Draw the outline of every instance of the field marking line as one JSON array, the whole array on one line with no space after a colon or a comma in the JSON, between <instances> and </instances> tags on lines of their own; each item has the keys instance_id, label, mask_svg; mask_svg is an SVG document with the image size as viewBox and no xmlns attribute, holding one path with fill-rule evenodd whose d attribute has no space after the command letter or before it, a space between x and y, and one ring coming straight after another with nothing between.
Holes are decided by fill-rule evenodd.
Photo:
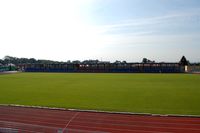
<instances>
[{"instance_id":1,"label":"field marking line","mask_svg":"<svg viewBox=\"0 0 200 133\"><path fill-rule=\"evenodd\" d=\"M63 128L62 132L64 132L73 119L75 119L75 117L81 112L76 112L68 122L64 128Z\"/></svg>"}]
</instances>

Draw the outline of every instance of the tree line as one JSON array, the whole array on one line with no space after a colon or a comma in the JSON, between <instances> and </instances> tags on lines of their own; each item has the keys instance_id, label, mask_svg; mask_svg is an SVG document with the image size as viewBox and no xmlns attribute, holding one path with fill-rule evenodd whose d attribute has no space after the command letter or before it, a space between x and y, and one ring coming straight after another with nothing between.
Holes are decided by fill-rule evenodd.
<instances>
[{"instance_id":1,"label":"tree line","mask_svg":"<svg viewBox=\"0 0 200 133\"><path fill-rule=\"evenodd\" d=\"M62 63L71 64L94 64L103 63L107 64L105 63L111 63L108 61L91 60L87 60L81 61L77 60L71 61L69 60L65 62L60 61L46 60L38 59L38 60L34 58L21 58L10 56L6 56L2 59L0 59L0 65L5 65L12 64L16 65L23 64L64 64ZM142 63L155 63L155 61L152 61L146 58L143 58L141 62ZM181 62L185 64L185 63L189 63L188 59L187 61L184 55L180 60L180 64ZM117 60L114 62L112 63L120 64L124 64L128 63L125 61L121 61ZM195 63L198 64L200 65L200 63Z\"/></svg>"},{"instance_id":2,"label":"tree line","mask_svg":"<svg viewBox=\"0 0 200 133\"><path fill-rule=\"evenodd\" d=\"M2 59L0 59L0 64L4 65L11 64L16 64L14 65L23 64L37 64L35 63L41 64L39 63L44 64L59 63L61 63L61 62L49 60L37 60L34 58L19 58L10 56L6 56Z\"/></svg>"},{"instance_id":3,"label":"tree line","mask_svg":"<svg viewBox=\"0 0 200 133\"><path fill-rule=\"evenodd\" d=\"M3 65L12 64L16 65L23 64L65 64L63 63L70 64L91 64L106 63L111 63L108 61L99 61L98 59L94 60L86 60L82 61L78 60L71 61L69 60L64 62L62 61L45 60L41 59L38 60L34 58L21 58L10 56L6 56L2 59L0 59L0 64ZM124 61L119 61L117 60L113 63L121 64L119 63L123 63L124 64L128 62Z\"/></svg>"}]
</instances>

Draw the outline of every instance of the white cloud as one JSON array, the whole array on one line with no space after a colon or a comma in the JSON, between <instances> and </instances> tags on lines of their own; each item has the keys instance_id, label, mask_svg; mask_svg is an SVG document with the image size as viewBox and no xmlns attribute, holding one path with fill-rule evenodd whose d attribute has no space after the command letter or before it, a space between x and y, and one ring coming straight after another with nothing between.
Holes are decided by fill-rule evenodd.
<instances>
[{"instance_id":1,"label":"white cloud","mask_svg":"<svg viewBox=\"0 0 200 133\"><path fill-rule=\"evenodd\" d=\"M135 28L142 27L143 29L153 25L156 25L154 26L161 24L166 25L168 23L177 23L178 20L187 21L190 19L193 19L193 17L198 16L199 19L200 17L200 13L199 15L200 9L200 8L196 9L193 9L185 11L179 12L172 12L168 14L161 16L150 17L135 19L121 20L120 22L112 24L107 25L103 25L99 26L100 31L103 33L119 31L124 29L128 30L128 28ZM141 32L140 30L139 33ZM145 31L148 32L150 31Z\"/></svg>"}]
</instances>

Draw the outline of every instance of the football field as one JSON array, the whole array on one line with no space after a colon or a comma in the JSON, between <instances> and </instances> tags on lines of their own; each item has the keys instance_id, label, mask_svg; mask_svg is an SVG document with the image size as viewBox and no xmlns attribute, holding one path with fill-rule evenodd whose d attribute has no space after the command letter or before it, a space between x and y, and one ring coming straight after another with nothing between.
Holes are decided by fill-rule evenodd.
<instances>
[{"instance_id":1,"label":"football field","mask_svg":"<svg viewBox=\"0 0 200 133\"><path fill-rule=\"evenodd\" d=\"M62 107L70 109L76 109L110 111L125 112L142 113L167 114L200 115L200 75L184 74L135 74L97 73L19 73L15 74L0 75L0 104L13 104L28 105L54 107Z\"/></svg>"}]
</instances>

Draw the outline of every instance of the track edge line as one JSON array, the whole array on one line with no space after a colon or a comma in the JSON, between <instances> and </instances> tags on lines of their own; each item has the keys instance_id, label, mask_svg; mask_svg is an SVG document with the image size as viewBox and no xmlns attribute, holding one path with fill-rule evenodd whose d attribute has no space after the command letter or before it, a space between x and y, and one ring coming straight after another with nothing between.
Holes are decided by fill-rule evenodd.
<instances>
[{"instance_id":1,"label":"track edge line","mask_svg":"<svg viewBox=\"0 0 200 133\"><path fill-rule=\"evenodd\" d=\"M93 110L75 109L71 109L63 108L53 107L37 106L24 105L16 104L0 104L0 106L17 107L32 108L44 109L55 110L71 111L86 112L101 113L116 114L132 115L140 115L151 116L166 117L187 117L200 118L200 115L187 115L171 114L156 114L146 113L142 113L126 112L110 111Z\"/></svg>"}]
</instances>

